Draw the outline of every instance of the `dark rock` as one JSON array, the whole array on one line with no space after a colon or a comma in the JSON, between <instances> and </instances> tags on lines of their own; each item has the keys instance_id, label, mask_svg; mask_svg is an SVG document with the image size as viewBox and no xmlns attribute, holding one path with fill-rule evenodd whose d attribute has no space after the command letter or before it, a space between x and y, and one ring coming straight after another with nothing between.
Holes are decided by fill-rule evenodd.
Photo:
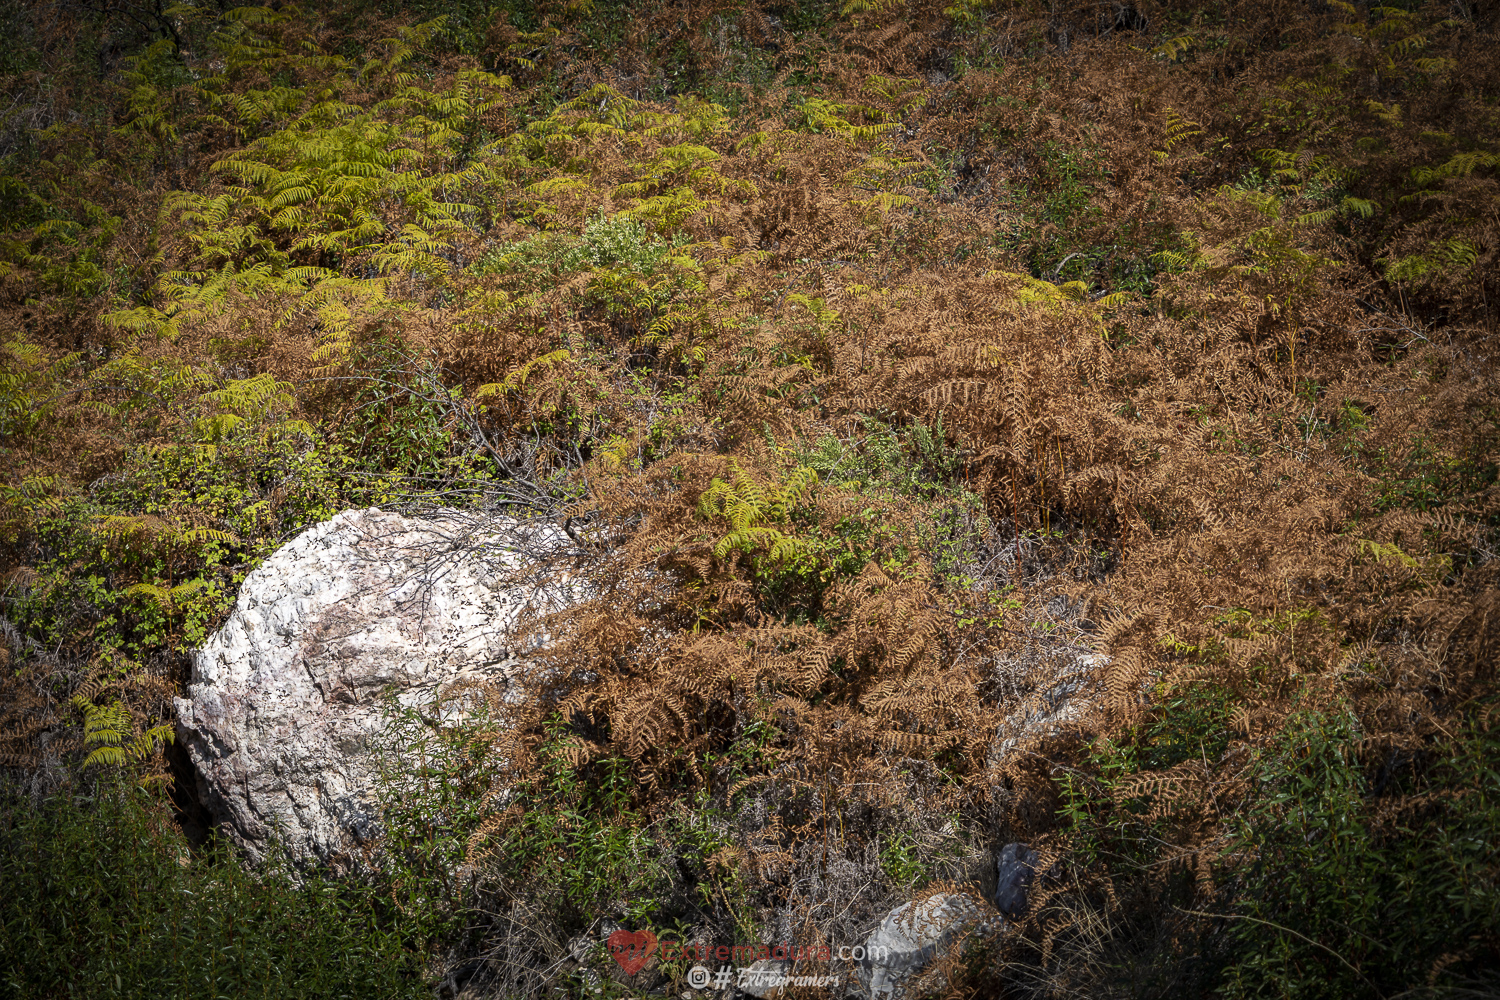
<instances>
[{"instance_id":1,"label":"dark rock","mask_svg":"<svg viewBox=\"0 0 1500 1000\"><path fill-rule=\"evenodd\" d=\"M1009 917L1018 917L1026 911L1028 904L1028 892L1036 876L1036 866L1040 856L1023 842L1004 845L997 859L997 885L994 901L998 911Z\"/></svg>"}]
</instances>

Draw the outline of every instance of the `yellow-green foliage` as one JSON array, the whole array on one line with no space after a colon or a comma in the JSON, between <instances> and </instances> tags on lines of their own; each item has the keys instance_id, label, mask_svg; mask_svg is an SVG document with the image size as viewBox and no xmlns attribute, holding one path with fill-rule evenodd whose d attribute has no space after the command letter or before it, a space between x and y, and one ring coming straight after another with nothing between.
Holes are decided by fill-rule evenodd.
<instances>
[{"instance_id":1,"label":"yellow-green foliage","mask_svg":"<svg viewBox=\"0 0 1500 1000\"><path fill-rule=\"evenodd\" d=\"M292 385L264 373L249 378L227 381L221 388L202 394L198 401L224 411L198 420L195 425L203 442L216 442L236 432L254 428L271 437L293 434L301 434L311 438L316 432L306 420L285 419L283 415L295 405Z\"/></svg>"},{"instance_id":2,"label":"yellow-green foliage","mask_svg":"<svg viewBox=\"0 0 1500 1000\"><path fill-rule=\"evenodd\" d=\"M700 515L707 518L723 518L729 522L730 531L716 542L713 549L715 557L722 559L732 551L753 552L766 550L766 558L773 563L792 561L806 552L806 542L783 532L772 525L785 524L795 509L809 502L811 492L819 480L818 474L810 468L800 465L789 472L784 482L761 482L749 474L737 463L731 463L731 480L714 478L700 501L698 508Z\"/></svg>"},{"instance_id":3,"label":"yellow-green foliage","mask_svg":"<svg viewBox=\"0 0 1500 1000\"><path fill-rule=\"evenodd\" d=\"M480 399L493 395L502 395L513 390L524 389L527 377L535 370L539 368L567 362L572 354L566 349L560 349L537 357L519 366L500 382L481 385L476 391L475 398Z\"/></svg>"},{"instance_id":4,"label":"yellow-green foliage","mask_svg":"<svg viewBox=\"0 0 1500 1000\"><path fill-rule=\"evenodd\" d=\"M117 766L142 762L156 754L161 747L175 739L174 726L170 722L158 725L137 734L133 715L118 702L108 705L97 705L82 696L74 696L71 704L82 715L85 746L91 748L84 762L86 766L98 764Z\"/></svg>"}]
</instances>

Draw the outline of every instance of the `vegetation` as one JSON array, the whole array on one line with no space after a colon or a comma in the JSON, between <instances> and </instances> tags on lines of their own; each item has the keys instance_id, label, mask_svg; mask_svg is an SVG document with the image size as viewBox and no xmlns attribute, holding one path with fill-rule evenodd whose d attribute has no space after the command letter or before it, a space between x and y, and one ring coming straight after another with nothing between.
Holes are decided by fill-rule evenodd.
<instances>
[{"instance_id":1,"label":"vegetation","mask_svg":"<svg viewBox=\"0 0 1500 1000\"><path fill-rule=\"evenodd\" d=\"M0 489L0 862L6 995L341 995L673 989L685 970L664 962L627 981L584 936L616 921L682 939L848 941L911 891L981 878L997 844L1031 842L1047 867L1025 919L947 981L977 996L1488 996L1500 961L1495 710L1500 534L1499 219L1500 19L1483 4L1037 4L1024 0L684 0L643 11L601 0L110 5L34 0L0 14ZM212 839L184 854L193 796L171 738L190 653L223 619L245 574L282 542L341 509L373 505L506 507L586 524L598 598L556 616L528 703L437 729L392 709L385 845L363 873L244 871ZM1044 700L1058 658L1100 651L1093 711L1011 748L995 736L1009 714Z\"/></svg>"},{"instance_id":2,"label":"vegetation","mask_svg":"<svg viewBox=\"0 0 1500 1000\"><path fill-rule=\"evenodd\" d=\"M418 940L406 939L385 902L367 888L314 875L293 887L274 869L250 875L229 857L190 859L188 845L163 811L139 787L105 783L88 795L52 795L35 808L8 808L0 834L7 897L1 934L0 992L9 997L80 995L103 997L308 997L421 996L423 957Z\"/></svg>"}]
</instances>

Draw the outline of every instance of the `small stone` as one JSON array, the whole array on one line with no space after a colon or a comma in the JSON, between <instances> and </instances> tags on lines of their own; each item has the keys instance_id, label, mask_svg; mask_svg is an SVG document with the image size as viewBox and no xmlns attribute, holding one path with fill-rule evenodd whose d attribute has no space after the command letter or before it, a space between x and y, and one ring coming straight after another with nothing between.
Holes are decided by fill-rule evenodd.
<instances>
[{"instance_id":1,"label":"small stone","mask_svg":"<svg viewBox=\"0 0 1500 1000\"><path fill-rule=\"evenodd\" d=\"M997 858L997 886L994 900L997 910L1009 917L1018 917L1026 911L1028 903L1028 891L1036 876L1035 866L1040 856L1023 843L1012 843L1004 846Z\"/></svg>"}]
</instances>

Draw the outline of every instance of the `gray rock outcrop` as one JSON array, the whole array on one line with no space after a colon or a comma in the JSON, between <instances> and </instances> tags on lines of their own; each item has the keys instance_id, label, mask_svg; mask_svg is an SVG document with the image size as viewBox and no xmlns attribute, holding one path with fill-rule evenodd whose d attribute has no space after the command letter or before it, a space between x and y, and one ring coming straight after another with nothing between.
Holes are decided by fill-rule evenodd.
<instances>
[{"instance_id":1,"label":"gray rock outcrop","mask_svg":"<svg viewBox=\"0 0 1500 1000\"><path fill-rule=\"evenodd\" d=\"M858 977L873 1000L905 995L905 983L910 977L973 933L982 933L999 924L992 912L967 894L940 893L923 900L909 902L889 912L864 943L864 957L858 966Z\"/></svg>"},{"instance_id":2,"label":"gray rock outcrop","mask_svg":"<svg viewBox=\"0 0 1500 1000\"><path fill-rule=\"evenodd\" d=\"M1082 719L1102 691L1098 676L1110 659L1104 655L1087 653L1080 655L1057 655L1034 672L1027 685L1029 692L1017 692L1015 709L1002 721L990 750L989 765L995 767L1005 762L1016 748L1029 739L1056 733Z\"/></svg>"},{"instance_id":3,"label":"gray rock outcrop","mask_svg":"<svg viewBox=\"0 0 1500 1000\"><path fill-rule=\"evenodd\" d=\"M515 686L526 663L514 640L524 615L557 609L581 596L579 587L545 566L547 557L567 552L570 539L552 525L527 525L509 518L445 512L421 520L373 508L342 513L303 532L246 577L230 618L195 655L187 697L177 700L179 737L197 772L200 797L214 819L254 860L263 857L275 837L292 857L334 858L377 835L379 822L372 741L385 726L384 692L393 691L402 706L417 707L467 680Z\"/></svg>"}]
</instances>

